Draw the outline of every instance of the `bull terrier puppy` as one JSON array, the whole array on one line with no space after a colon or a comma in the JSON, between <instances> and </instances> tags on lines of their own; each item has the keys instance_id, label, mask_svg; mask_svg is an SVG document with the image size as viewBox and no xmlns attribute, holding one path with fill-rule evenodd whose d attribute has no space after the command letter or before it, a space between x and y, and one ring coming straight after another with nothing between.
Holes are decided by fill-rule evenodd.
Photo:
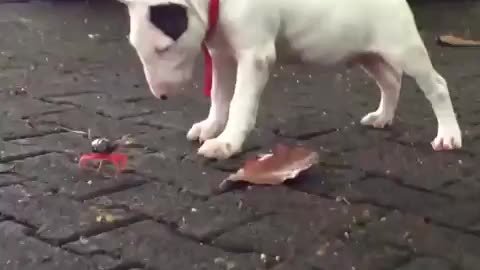
<instances>
[{"instance_id":1,"label":"bull terrier puppy","mask_svg":"<svg viewBox=\"0 0 480 270\"><path fill-rule=\"evenodd\" d=\"M446 80L434 69L425 46L418 32L415 20L408 3L402 0L219 0L218 22L210 38L205 41L206 33L211 30L211 0L119 0L127 5L130 19L130 29L129 40L141 60L149 87L154 96L163 99L177 91L192 78L194 64L201 50L202 42L206 43L213 60L213 82L210 111L206 119L193 125L187 135L188 139L203 142L197 153L208 158L227 159L240 152L247 136L255 126L259 103L273 64L287 58L291 61L293 55L299 63L314 63L325 65L344 63L358 64L376 81L382 95L378 108L361 119L361 124L381 128L392 124L398 101L403 73L413 78L430 102L438 124L438 133L431 143L434 150L450 150L462 147L462 136L452 104Z\"/></svg>"}]
</instances>

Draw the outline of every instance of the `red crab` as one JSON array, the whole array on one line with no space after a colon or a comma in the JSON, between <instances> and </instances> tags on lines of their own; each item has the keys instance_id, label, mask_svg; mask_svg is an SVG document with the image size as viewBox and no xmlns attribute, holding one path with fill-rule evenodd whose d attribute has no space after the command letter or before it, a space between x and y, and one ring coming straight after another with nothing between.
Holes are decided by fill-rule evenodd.
<instances>
[{"instance_id":1,"label":"red crab","mask_svg":"<svg viewBox=\"0 0 480 270\"><path fill-rule=\"evenodd\" d=\"M84 154L80 157L79 164L81 168L85 167L86 163L89 161L100 161L97 171L100 171L105 160L111 163L115 166L117 173L122 171L127 165L128 156L124 154L115 152L119 147L122 143L122 139L114 141L112 141L106 138L100 138L92 141L91 145L92 149L92 153Z\"/></svg>"}]
</instances>

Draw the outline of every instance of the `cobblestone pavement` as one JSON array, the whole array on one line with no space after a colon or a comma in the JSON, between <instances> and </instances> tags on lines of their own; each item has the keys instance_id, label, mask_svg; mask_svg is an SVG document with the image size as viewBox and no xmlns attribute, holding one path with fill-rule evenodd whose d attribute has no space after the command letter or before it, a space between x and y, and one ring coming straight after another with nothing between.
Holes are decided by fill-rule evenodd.
<instances>
[{"instance_id":1,"label":"cobblestone pavement","mask_svg":"<svg viewBox=\"0 0 480 270\"><path fill-rule=\"evenodd\" d=\"M359 118L376 107L380 95L373 82L359 70L321 70L317 68L278 67L263 101L258 128L248 141L246 153L237 159L221 162L208 162L194 155L198 146L187 142L184 135L192 122L206 117L208 102L197 85L187 94L164 102L154 99L146 88L140 64L125 37L128 27L125 13L118 4L44 2L0 4L0 151L0 269L10 270L103 269L117 270L250 269L294 270L477 270L480 264L480 182L478 171L480 124L480 49L441 48L434 43L436 35L450 32L480 38L480 6L467 3L425 3L414 7L420 28L438 69L447 78L465 136L464 150L453 153L434 153L428 146L436 131L434 115L426 100L409 78L405 79L398 115L392 128L380 132L358 126ZM322 162L302 178L287 185L274 187L250 187L219 194L214 189L224 177L240 166L244 158L265 150L279 142L302 143L319 151ZM89 150L88 139L70 130L89 130L96 136L134 135L141 146L129 149L131 170L117 178L78 169L76 160L80 154Z\"/></svg>"}]
</instances>

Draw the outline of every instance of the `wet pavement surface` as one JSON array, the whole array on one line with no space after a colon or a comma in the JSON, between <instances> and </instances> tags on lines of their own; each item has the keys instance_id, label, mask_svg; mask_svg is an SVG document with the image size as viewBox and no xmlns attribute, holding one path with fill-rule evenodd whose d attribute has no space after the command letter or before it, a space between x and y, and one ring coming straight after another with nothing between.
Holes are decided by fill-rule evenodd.
<instances>
[{"instance_id":1,"label":"wet pavement surface","mask_svg":"<svg viewBox=\"0 0 480 270\"><path fill-rule=\"evenodd\" d=\"M40 2L0 4L0 269L12 270L97 269L124 270L171 269L374 270L476 270L480 264L480 179L478 164L480 156L480 61L480 48L447 48L436 45L436 35L450 33L480 39L480 5L473 2L426 2L414 5L419 27L437 69L447 80L464 135L464 149L449 153L434 153L428 144L436 132L435 118L427 101L411 79L405 78L398 113L393 127L385 130L372 130L358 125L359 119L378 105L379 93L374 83L358 69L349 70L280 66L275 70L263 100L257 128L248 140L245 153L236 159L220 162L205 161L195 155L198 145L188 143L184 136L192 123L205 118L209 102L202 94L201 68L195 84L181 96L165 101L156 100L147 89L140 64L126 37L128 28L125 11L120 5L107 2ZM279 142L304 144L319 152L321 163L298 180L276 187L248 187L219 194L214 189L229 173L240 167L244 159L268 149ZM89 139L71 130L90 131L92 135L117 138L126 134L134 136L139 145L128 149L130 170L116 177L77 168L78 157L89 150Z\"/></svg>"}]
</instances>

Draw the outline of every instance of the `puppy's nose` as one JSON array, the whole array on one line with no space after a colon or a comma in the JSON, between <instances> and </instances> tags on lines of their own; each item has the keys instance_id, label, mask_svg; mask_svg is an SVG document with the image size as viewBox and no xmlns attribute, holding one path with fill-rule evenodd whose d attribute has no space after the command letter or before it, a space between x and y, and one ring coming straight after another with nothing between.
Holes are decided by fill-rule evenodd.
<instances>
[{"instance_id":1,"label":"puppy's nose","mask_svg":"<svg viewBox=\"0 0 480 270\"><path fill-rule=\"evenodd\" d=\"M156 86L151 86L150 89L153 95L157 98L161 100L167 100L168 98L168 94L171 90L166 87L164 86L166 85L154 85Z\"/></svg>"}]
</instances>

